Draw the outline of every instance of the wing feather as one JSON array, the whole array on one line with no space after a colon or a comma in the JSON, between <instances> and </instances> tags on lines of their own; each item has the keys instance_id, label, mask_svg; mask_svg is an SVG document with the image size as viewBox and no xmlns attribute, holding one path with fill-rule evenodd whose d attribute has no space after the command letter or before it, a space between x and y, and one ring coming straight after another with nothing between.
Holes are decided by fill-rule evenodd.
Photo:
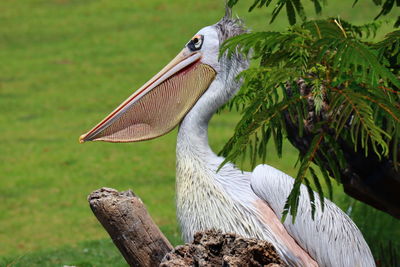
<instances>
[{"instance_id":1,"label":"wing feather","mask_svg":"<svg viewBox=\"0 0 400 267\"><path fill-rule=\"evenodd\" d=\"M342 210L329 200L325 199L325 203L324 212L322 212L319 197L315 192L316 211L315 220L311 219L311 210L308 193L306 187L302 184L297 215L294 225L289 214L284 224L285 227L288 232L297 242L304 249L318 262L320 266L360 266L364 267L375 266L374 260L370 250L361 233L354 223ZM268 203L280 219L281 218L285 201L291 190L294 182L294 179L286 174L268 165L258 165L252 173L251 182L251 186L256 195Z\"/></svg>"}]
</instances>

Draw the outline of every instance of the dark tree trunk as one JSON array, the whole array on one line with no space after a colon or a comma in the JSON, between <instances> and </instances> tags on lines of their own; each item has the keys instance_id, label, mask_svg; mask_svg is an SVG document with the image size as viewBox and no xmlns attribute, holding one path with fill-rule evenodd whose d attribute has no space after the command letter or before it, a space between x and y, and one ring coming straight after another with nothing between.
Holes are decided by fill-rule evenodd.
<instances>
[{"instance_id":1,"label":"dark tree trunk","mask_svg":"<svg viewBox=\"0 0 400 267\"><path fill-rule=\"evenodd\" d=\"M389 214L400 220L400 174L399 170L395 170L393 163L390 159L391 155L387 158L380 159L376 154L370 152L367 157L362 149L355 151L353 146L349 145L345 140L339 138L338 142L347 162L347 167L339 170L345 193L352 197ZM285 114L286 127L289 141L303 154L307 151L314 136L311 130L314 124L319 121L330 118L328 114L322 114L318 116L314 113L315 108L313 104L313 100L310 94L311 88L306 85L304 81L300 79L298 82L298 89L302 95L310 95L308 99L308 109L307 126L303 136L299 136L299 130L297 124L293 122L288 114ZM332 171L329 167L326 161L323 167L332 175ZM287 89L289 96L293 89L288 84ZM334 129L326 129L331 135L335 135ZM325 147L329 144L321 144ZM368 151L373 151L372 148Z\"/></svg>"}]
</instances>

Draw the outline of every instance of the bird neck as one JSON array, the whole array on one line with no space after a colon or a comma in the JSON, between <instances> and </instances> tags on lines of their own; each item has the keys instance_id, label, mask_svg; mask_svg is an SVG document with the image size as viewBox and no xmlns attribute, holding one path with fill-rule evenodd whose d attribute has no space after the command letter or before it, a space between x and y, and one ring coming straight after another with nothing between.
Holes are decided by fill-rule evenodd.
<instances>
[{"instance_id":1,"label":"bird neck","mask_svg":"<svg viewBox=\"0 0 400 267\"><path fill-rule=\"evenodd\" d=\"M198 158L218 158L209 146L208 139L208 125L211 118L220 107L229 100L230 96L224 92L221 87L223 86L220 80L218 78L213 81L208 89L190 110L181 123L179 128L177 144L177 156L190 156Z\"/></svg>"},{"instance_id":2,"label":"bird neck","mask_svg":"<svg viewBox=\"0 0 400 267\"><path fill-rule=\"evenodd\" d=\"M193 154L202 157L206 156L216 160L221 159L214 154L208 144L208 124L211 118L220 107L232 98L240 86L241 82L235 78L243 70L248 68L248 61L235 53L231 58L226 55L221 57L219 62L220 66L218 73L214 81L212 82L207 90L200 98L184 118L179 128L177 147L177 156L179 157L180 152L190 151Z\"/></svg>"}]
</instances>

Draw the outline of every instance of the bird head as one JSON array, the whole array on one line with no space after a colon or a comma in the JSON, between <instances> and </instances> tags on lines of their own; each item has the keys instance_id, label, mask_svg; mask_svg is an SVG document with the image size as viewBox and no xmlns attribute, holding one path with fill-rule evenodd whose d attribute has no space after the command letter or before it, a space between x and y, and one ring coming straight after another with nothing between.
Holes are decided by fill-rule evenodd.
<instances>
[{"instance_id":1,"label":"bird head","mask_svg":"<svg viewBox=\"0 0 400 267\"><path fill-rule=\"evenodd\" d=\"M226 39L245 32L240 19L232 19L230 10L228 8L225 17L215 24L204 28L195 34L173 60L166 65L163 69L125 100L119 106L88 132L80 136L79 141L82 143L87 141L132 142L147 140L155 138L165 134L174 129L195 104L208 89L215 80L225 80L226 88L225 95L232 95L238 86L234 81L237 74L249 64L237 54L232 57L225 55L219 56L220 46Z\"/></svg>"}]
</instances>

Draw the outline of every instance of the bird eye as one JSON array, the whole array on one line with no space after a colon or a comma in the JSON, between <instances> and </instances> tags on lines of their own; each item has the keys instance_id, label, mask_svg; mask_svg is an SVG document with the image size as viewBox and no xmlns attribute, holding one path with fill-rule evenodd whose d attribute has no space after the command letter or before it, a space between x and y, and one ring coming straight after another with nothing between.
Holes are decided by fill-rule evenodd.
<instances>
[{"instance_id":1,"label":"bird eye","mask_svg":"<svg viewBox=\"0 0 400 267\"><path fill-rule=\"evenodd\" d=\"M204 37L203 35L195 35L187 45L188 48L192 51L196 51L201 49L203 43Z\"/></svg>"}]
</instances>

